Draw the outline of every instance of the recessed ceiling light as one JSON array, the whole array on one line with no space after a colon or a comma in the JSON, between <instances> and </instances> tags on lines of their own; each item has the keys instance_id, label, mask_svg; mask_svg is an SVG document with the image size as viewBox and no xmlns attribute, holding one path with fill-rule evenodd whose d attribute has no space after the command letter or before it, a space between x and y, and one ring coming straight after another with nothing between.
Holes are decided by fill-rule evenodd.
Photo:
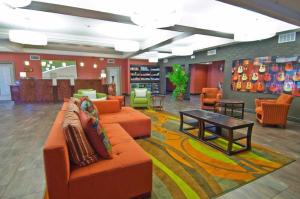
<instances>
[{"instance_id":1,"label":"recessed ceiling light","mask_svg":"<svg viewBox=\"0 0 300 199\"><path fill-rule=\"evenodd\" d=\"M139 50L139 43L135 41L125 40L121 40L116 43L115 43L114 47L116 51L129 52L134 52Z\"/></svg>"},{"instance_id":2,"label":"recessed ceiling light","mask_svg":"<svg viewBox=\"0 0 300 199\"><path fill-rule=\"evenodd\" d=\"M12 42L24 44L31 45L47 45L47 37L45 34L38 32L23 30L10 30L9 33L9 40Z\"/></svg>"}]
</instances>

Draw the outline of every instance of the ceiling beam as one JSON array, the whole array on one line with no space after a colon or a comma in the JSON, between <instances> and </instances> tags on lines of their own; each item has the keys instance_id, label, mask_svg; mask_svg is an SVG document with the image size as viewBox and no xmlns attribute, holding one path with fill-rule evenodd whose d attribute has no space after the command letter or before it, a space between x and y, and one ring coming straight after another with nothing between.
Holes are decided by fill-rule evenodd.
<instances>
[{"instance_id":1,"label":"ceiling beam","mask_svg":"<svg viewBox=\"0 0 300 199\"><path fill-rule=\"evenodd\" d=\"M263 0L218 0L218 1L226 3L233 5L250 10L266 15L270 17L278 19L295 25L300 26L300 12L290 4L290 6L287 1ZM295 3L297 2L296 0Z\"/></svg>"},{"instance_id":2,"label":"ceiling beam","mask_svg":"<svg viewBox=\"0 0 300 199\"><path fill-rule=\"evenodd\" d=\"M86 18L102 20L106 21L122 23L126 24L135 25L128 16L120 15L109 13L81 8L62 5L48 3L33 1L30 5L22 9L24 9L35 10L66 15ZM219 37L233 39L234 35L230 33L227 33L216 31L204 29L185 26L180 25L176 25L174 26L162 28L160 29L167 30L168 30L180 32L187 32L195 34L199 34Z\"/></svg>"},{"instance_id":3,"label":"ceiling beam","mask_svg":"<svg viewBox=\"0 0 300 199\"><path fill-rule=\"evenodd\" d=\"M187 37L193 35L193 33L185 32L186 33L182 33L172 38L166 40L154 45L138 51L127 55L125 58L130 58L138 55L149 51L154 50L157 48L170 44L171 44L171 43L176 41Z\"/></svg>"}]
</instances>

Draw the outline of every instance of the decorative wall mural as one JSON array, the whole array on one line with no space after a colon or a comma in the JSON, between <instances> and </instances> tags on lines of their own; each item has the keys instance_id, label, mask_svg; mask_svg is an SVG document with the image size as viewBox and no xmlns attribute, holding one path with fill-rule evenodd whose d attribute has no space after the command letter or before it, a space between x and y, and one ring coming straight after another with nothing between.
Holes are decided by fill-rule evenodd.
<instances>
[{"instance_id":1,"label":"decorative wall mural","mask_svg":"<svg viewBox=\"0 0 300 199\"><path fill-rule=\"evenodd\" d=\"M259 57L252 59L242 59L233 61L232 70L232 82L231 86L232 90L237 91L241 91L245 92L278 94L283 93L291 94L295 96L300 96L300 56L287 57L271 56L266 57Z\"/></svg>"},{"instance_id":2,"label":"decorative wall mural","mask_svg":"<svg viewBox=\"0 0 300 199\"><path fill-rule=\"evenodd\" d=\"M56 85L56 80L59 79L70 79L73 86L74 82L74 78L75 80L77 77L77 75L76 62L71 60L41 60L42 74L42 78L45 79L52 79L53 81L53 85Z\"/></svg>"}]
</instances>

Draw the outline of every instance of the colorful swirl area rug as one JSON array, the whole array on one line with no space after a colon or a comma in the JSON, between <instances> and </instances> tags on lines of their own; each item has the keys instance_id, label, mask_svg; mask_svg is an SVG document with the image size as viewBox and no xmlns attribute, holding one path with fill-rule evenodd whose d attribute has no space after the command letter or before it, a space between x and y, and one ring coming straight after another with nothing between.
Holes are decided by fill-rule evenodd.
<instances>
[{"instance_id":1,"label":"colorful swirl area rug","mask_svg":"<svg viewBox=\"0 0 300 199\"><path fill-rule=\"evenodd\" d=\"M192 199L203 198L214 198L248 183L280 168L294 160L290 158L266 148L253 144L253 151L245 152L232 156L228 156L217 150L185 134L179 132L179 118L165 112L158 112L151 110L145 110L144 113L152 118L152 134L150 138L136 140L140 145L149 155L153 161L153 189L152 198L172 198L177 199L188 198ZM221 139L217 139L218 144L226 146L225 140Z\"/></svg>"}]
</instances>

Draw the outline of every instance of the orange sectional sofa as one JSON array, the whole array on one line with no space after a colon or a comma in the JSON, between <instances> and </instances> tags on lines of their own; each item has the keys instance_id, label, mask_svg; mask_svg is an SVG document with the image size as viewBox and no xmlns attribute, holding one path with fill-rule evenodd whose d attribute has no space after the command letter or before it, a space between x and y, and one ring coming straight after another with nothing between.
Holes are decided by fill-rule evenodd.
<instances>
[{"instance_id":1,"label":"orange sectional sofa","mask_svg":"<svg viewBox=\"0 0 300 199\"><path fill-rule=\"evenodd\" d=\"M75 167L70 164L68 150L63 132L62 125L64 118L64 114L69 102L65 102L61 110L57 116L44 146L44 162L48 195L50 199L97 199L101 198L124 199L147 196L151 195L152 185L152 161L142 148L132 139L138 137L150 136L151 128L151 119L138 111L128 107L121 107L118 100L102 101L94 102L100 112L99 116L101 123L105 129L112 145L113 155L113 159L101 160L85 167Z\"/></svg>"}]
</instances>

